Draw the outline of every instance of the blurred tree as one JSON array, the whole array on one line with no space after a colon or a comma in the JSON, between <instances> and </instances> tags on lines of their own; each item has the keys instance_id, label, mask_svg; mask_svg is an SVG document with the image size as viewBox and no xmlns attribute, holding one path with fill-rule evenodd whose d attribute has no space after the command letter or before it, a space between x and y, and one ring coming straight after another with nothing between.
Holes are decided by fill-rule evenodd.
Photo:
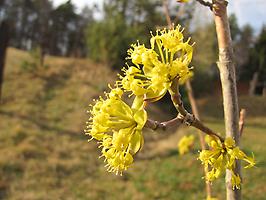
<instances>
[{"instance_id":1,"label":"blurred tree","mask_svg":"<svg viewBox=\"0 0 266 200\"><path fill-rule=\"evenodd\" d=\"M51 53L54 55L61 55L70 56L75 50L75 46L77 42L77 36L76 34L78 27L79 16L75 13L75 8L71 0L70 0L65 3L60 5L54 10L52 11L51 18L52 19L51 28L53 31L52 37L50 39L50 45Z\"/></svg>"},{"instance_id":2,"label":"blurred tree","mask_svg":"<svg viewBox=\"0 0 266 200\"><path fill-rule=\"evenodd\" d=\"M35 34L36 32L39 34L36 34L36 41L37 45L36 45L32 48L39 49L39 62L40 66L43 66L44 64L44 57L47 52L48 54L49 48L49 39L51 34L49 21L50 19L52 8L51 2L50 2L46 0L39 0L34 2L35 10L37 18L36 17L34 29Z\"/></svg>"},{"instance_id":3,"label":"blurred tree","mask_svg":"<svg viewBox=\"0 0 266 200\"><path fill-rule=\"evenodd\" d=\"M143 43L147 43L147 34L150 30L154 30L154 27L163 25L164 17L160 14L161 10L159 9L161 5L159 1L145 0L136 0L132 1L122 0L105 0L103 7L103 19L99 20L95 20L92 24L87 27L87 42L89 57L95 60L103 62L115 68L121 68L124 59L127 55L127 50L132 42L132 38L136 38Z\"/></svg>"},{"instance_id":4,"label":"blurred tree","mask_svg":"<svg viewBox=\"0 0 266 200\"><path fill-rule=\"evenodd\" d=\"M10 1L6 0L3 0L3 6L0 10L3 19L8 19L12 28L10 45L17 48L28 50L36 47L34 46L43 46L45 42L43 41L45 37L48 27L49 14L52 9L52 3L47 0L14 0Z\"/></svg>"},{"instance_id":5,"label":"blurred tree","mask_svg":"<svg viewBox=\"0 0 266 200\"><path fill-rule=\"evenodd\" d=\"M14 47L26 50L31 50L39 47L41 51L40 63L43 63L44 56L45 54L62 55L71 56L69 55L81 56L85 56L86 48L84 36L84 30L87 25L87 19L88 15L83 16L76 13L73 3L69 1L60 5L56 8L53 8L51 0L2 0L0 6L0 20L8 19L12 28L10 45Z\"/></svg>"},{"instance_id":6,"label":"blurred tree","mask_svg":"<svg viewBox=\"0 0 266 200\"><path fill-rule=\"evenodd\" d=\"M250 52L250 48L252 47L253 43L253 31L250 25L246 25L242 28L239 27L237 18L235 14L231 14L229 18L230 28L232 39L235 56L236 68L236 78L240 80L242 72L246 64L247 64Z\"/></svg>"},{"instance_id":7,"label":"blurred tree","mask_svg":"<svg viewBox=\"0 0 266 200\"><path fill-rule=\"evenodd\" d=\"M217 58L217 40L216 36L215 27L212 22L203 26L198 27L193 33L192 37L196 44L194 47L193 61L192 63L195 67L195 73L197 73L197 76L193 77L193 81L192 83L196 96L205 95L204 93L208 92L213 91L215 84L210 84L213 80L218 78L219 74L216 64Z\"/></svg>"},{"instance_id":8,"label":"blurred tree","mask_svg":"<svg viewBox=\"0 0 266 200\"><path fill-rule=\"evenodd\" d=\"M2 89L4 74L5 62L6 52L9 40L9 26L7 22L8 21L3 21L0 25L0 101L1 99L2 93Z\"/></svg>"},{"instance_id":9,"label":"blurred tree","mask_svg":"<svg viewBox=\"0 0 266 200\"><path fill-rule=\"evenodd\" d=\"M245 67L245 72L246 78L251 79L250 84L249 95L253 95L256 93L260 94L264 93L265 89L266 81L266 26L264 26L261 31L259 36L254 45L254 48L252 48L250 53L249 60L248 59L247 67Z\"/></svg>"},{"instance_id":10,"label":"blurred tree","mask_svg":"<svg viewBox=\"0 0 266 200\"><path fill-rule=\"evenodd\" d=\"M74 56L76 57L85 56L86 52L85 31L87 24L91 21L92 15L92 11L87 6L83 9L81 14L76 14L76 9L74 5L71 0L67 1L67 2L60 5L52 11L50 22L51 26L50 49L50 53L53 55Z\"/></svg>"},{"instance_id":11,"label":"blurred tree","mask_svg":"<svg viewBox=\"0 0 266 200\"><path fill-rule=\"evenodd\" d=\"M75 56L78 57L83 57L87 56L88 51L87 53L86 36L86 30L87 26L93 22L93 13L92 8L90 8L87 6L85 6L82 10L80 14L80 18L79 18L77 31L76 36L76 45Z\"/></svg>"},{"instance_id":12,"label":"blurred tree","mask_svg":"<svg viewBox=\"0 0 266 200\"><path fill-rule=\"evenodd\" d=\"M239 79L243 80L243 72L245 71L245 67L247 67L247 62L248 62L251 50L254 44L253 31L252 27L249 25L245 25L241 30L239 37L239 39L234 44L235 58L237 70L236 71L237 79Z\"/></svg>"},{"instance_id":13,"label":"blurred tree","mask_svg":"<svg viewBox=\"0 0 266 200\"><path fill-rule=\"evenodd\" d=\"M239 27L237 18L235 14L231 14L229 17L229 22L231 35L233 42L238 40L238 38L241 32L240 27Z\"/></svg>"}]
</instances>

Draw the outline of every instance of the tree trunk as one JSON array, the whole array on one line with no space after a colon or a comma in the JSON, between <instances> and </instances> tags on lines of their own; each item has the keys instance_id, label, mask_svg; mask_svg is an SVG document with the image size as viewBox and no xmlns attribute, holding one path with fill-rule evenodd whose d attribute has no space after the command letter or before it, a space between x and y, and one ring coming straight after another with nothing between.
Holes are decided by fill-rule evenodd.
<instances>
[{"instance_id":1,"label":"tree trunk","mask_svg":"<svg viewBox=\"0 0 266 200\"><path fill-rule=\"evenodd\" d=\"M219 51L219 60L217 64L220 71L220 77L221 81L223 98L224 110L225 125L226 133L226 137L231 137L235 139L237 145L239 145L239 128L238 124L239 120L239 113L237 93L236 84L235 70L235 66L233 58L234 57L229 26L227 14L227 2L223 0L213 0L213 9L216 29L218 41ZM232 174L228 169L226 172L226 184L227 200L241 200L241 190L233 190L231 180ZM240 174L241 167L239 162L236 163L235 173Z\"/></svg>"},{"instance_id":2,"label":"tree trunk","mask_svg":"<svg viewBox=\"0 0 266 200\"><path fill-rule=\"evenodd\" d=\"M255 91L258 81L259 72L257 70L253 75L251 82L250 80L249 95L251 96L255 95Z\"/></svg>"},{"instance_id":3,"label":"tree trunk","mask_svg":"<svg viewBox=\"0 0 266 200\"><path fill-rule=\"evenodd\" d=\"M2 89L4 74L5 61L7 46L8 48L9 34L9 27L7 21L3 21L0 26L0 100L1 102L2 93Z\"/></svg>"}]
</instances>

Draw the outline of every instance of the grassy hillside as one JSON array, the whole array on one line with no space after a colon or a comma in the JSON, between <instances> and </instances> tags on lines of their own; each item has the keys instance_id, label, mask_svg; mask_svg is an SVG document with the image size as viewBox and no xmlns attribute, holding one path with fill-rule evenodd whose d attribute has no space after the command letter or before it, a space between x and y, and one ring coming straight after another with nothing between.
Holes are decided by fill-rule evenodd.
<instances>
[{"instance_id":1,"label":"grassy hillside","mask_svg":"<svg viewBox=\"0 0 266 200\"><path fill-rule=\"evenodd\" d=\"M85 59L81 60L66 58L47 57L45 62L48 67L38 69L33 72L26 70L22 67L23 61L32 59L27 53L10 48L8 52L2 103L0 107L0 199L21 200L52 200L63 199L119 200L176 199L194 200L204 199L204 182L202 178L200 162L196 159L197 155L197 146L194 152L183 156L178 155L176 148L177 140L185 133L196 133L195 129L183 127L177 131L171 130L164 137L157 133L147 132L144 148L132 168L121 177L106 172L103 161L98 159L99 153L96 142L88 142L82 131L87 117L85 113L88 104L105 90L108 82L112 82L117 75L108 68ZM266 163L265 158L266 150L264 146L266 141L265 106L265 99L241 97L239 102L248 109L247 125L242 140L243 148L249 153L253 151L258 161L258 167L244 172L244 199L265 199L264 191L266 193L265 181ZM217 131L223 132L222 109L221 100L207 98L199 102L204 121ZM224 200L224 192L223 179L219 179L215 185L215 194L220 200ZM161 114L157 108L152 108L153 117L160 119L169 117L165 113Z\"/></svg>"}]
</instances>

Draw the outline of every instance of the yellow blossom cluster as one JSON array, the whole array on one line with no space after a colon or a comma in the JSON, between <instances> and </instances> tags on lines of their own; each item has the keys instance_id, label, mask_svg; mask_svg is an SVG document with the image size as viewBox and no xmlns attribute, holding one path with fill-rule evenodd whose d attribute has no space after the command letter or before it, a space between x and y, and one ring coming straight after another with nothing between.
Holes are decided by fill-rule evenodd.
<instances>
[{"instance_id":1,"label":"yellow blossom cluster","mask_svg":"<svg viewBox=\"0 0 266 200\"><path fill-rule=\"evenodd\" d=\"M99 148L103 148L101 149L102 155L107 163L108 171L122 174L122 171L127 170L133 161L133 155L139 151L143 144L142 128L146 122L147 118L146 112L143 108L143 98L139 97L136 97L131 107L126 104L121 98L123 93L123 90L119 88L115 88L110 91L110 93L106 94L106 99L100 97L95 103L90 111L91 117L87 123L87 127L85 131L86 134L90 135L92 139L98 140L100 145Z\"/></svg>"},{"instance_id":2,"label":"yellow blossom cluster","mask_svg":"<svg viewBox=\"0 0 266 200\"><path fill-rule=\"evenodd\" d=\"M140 95L145 95L145 98L151 101L156 101L163 97L171 85L173 80L177 78L181 84L183 83L192 76L192 69L189 65L192 59L193 49L192 45L189 44L190 39L184 42L183 30L180 25L171 29L156 30L156 35L152 35L150 40L151 48L146 48L145 45L139 43L132 45L132 48L128 50L129 57L127 59L131 60L133 65L123 69L124 74L119 76L121 80L117 82L117 85L137 96Z\"/></svg>"},{"instance_id":3,"label":"yellow blossom cluster","mask_svg":"<svg viewBox=\"0 0 266 200\"><path fill-rule=\"evenodd\" d=\"M255 164L254 155L253 157L249 157L242 151L236 145L234 139L230 138L226 138L224 142L222 142L213 137L208 136L207 138L206 136L206 141L208 144L210 148L209 150L202 150L200 153L199 158L205 166L206 167L210 167L211 170L210 170L206 176L206 180L211 182L212 181L218 178L226 169L231 171L232 173L232 187L235 188L239 189L240 188L241 180L240 175L235 173L234 171L236 166L236 160L242 160L248 163L248 165L244 167L246 168L250 168L254 166Z\"/></svg>"},{"instance_id":4,"label":"yellow blossom cluster","mask_svg":"<svg viewBox=\"0 0 266 200\"><path fill-rule=\"evenodd\" d=\"M187 136L186 135L184 136L179 140L178 145L178 149L180 154L182 155L188 152L189 152L190 149L194 143L194 139L195 139L193 135Z\"/></svg>"}]
</instances>

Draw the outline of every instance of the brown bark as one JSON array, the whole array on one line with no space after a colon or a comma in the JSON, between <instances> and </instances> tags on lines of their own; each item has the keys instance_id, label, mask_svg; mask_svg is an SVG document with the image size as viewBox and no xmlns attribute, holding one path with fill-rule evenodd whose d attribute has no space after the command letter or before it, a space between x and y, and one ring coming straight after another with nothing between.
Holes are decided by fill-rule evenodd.
<instances>
[{"instance_id":1,"label":"brown bark","mask_svg":"<svg viewBox=\"0 0 266 200\"><path fill-rule=\"evenodd\" d=\"M0 100L1 102L2 92L2 88L4 76L4 69L5 65L6 51L8 46L9 36L9 27L7 21L3 21L0 26Z\"/></svg>"},{"instance_id":2,"label":"brown bark","mask_svg":"<svg viewBox=\"0 0 266 200\"><path fill-rule=\"evenodd\" d=\"M227 14L227 2L223 0L213 0L213 9L216 29L219 49L219 60L217 64L220 71L220 77L221 81L223 98L224 110L225 125L226 133L226 137L231 137L235 139L237 145L239 145L240 140L239 131L239 127L238 123L239 121L238 102L236 84L235 70L235 66L233 58L234 57L229 26ZM231 180L232 174L228 169L226 172L226 182L227 200L241 200L241 190L233 190ZM240 174L240 162L236 163L235 173Z\"/></svg>"}]
</instances>

